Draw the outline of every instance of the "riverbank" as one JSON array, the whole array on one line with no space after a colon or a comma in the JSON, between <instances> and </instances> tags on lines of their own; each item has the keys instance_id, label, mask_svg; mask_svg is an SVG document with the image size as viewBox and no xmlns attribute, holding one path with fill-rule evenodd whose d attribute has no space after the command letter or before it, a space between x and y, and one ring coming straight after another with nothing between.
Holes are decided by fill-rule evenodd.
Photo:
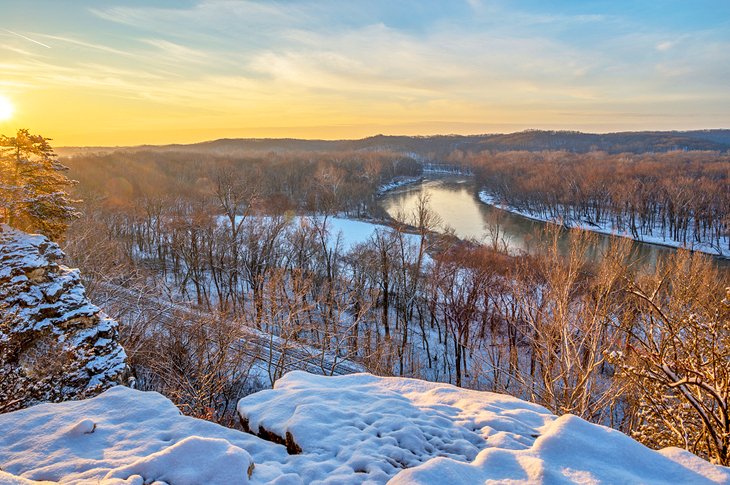
<instances>
[{"instance_id":1,"label":"riverbank","mask_svg":"<svg viewBox=\"0 0 730 485\"><path fill-rule=\"evenodd\" d=\"M422 175L416 176L402 176L396 177L389 182L380 186L376 193L379 196L396 189L417 183L423 182L428 176L459 177L472 177L473 173L446 165L430 164L423 165Z\"/></svg>"},{"instance_id":2,"label":"riverbank","mask_svg":"<svg viewBox=\"0 0 730 485\"><path fill-rule=\"evenodd\" d=\"M396 189L408 185L420 182L423 180L423 176L411 177L407 177L403 176L401 177L397 177L393 179L389 182L380 186L379 187L376 193L379 196Z\"/></svg>"},{"instance_id":3,"label":"riverbank","mask_svg":"<svg viewBox=\"0 0 730 485\"><path fill-rule=\"evenodd\" d=\"M601 234L627 238L641 243L674 248L681 248L686 247L683 243L666 237L642 233L638 238L627 232L618 230L610 223L597 224L583 220L558 221L549 217L539 215L502 203L486 190L481 190L478 194L479 200L483 203L505 211L534 221L546 223L560 223L571 228L576 228ZM725 259L730 259L730 250L724 250L720 247L703 242L694 244L686 249L701 252ZM727 246L727 238L725 238L723 246Z\"/></svg>"}]
</instances>

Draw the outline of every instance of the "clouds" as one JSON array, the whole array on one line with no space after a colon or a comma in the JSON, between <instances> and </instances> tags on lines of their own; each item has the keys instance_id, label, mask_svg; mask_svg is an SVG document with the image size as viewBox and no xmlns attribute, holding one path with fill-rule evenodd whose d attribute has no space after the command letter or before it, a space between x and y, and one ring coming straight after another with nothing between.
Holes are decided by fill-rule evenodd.
<instances>
[{"instance_id":1,"label":"clouds","mask_svg":"<svg viewBox=\"0 0 730 485\"><path fill-rule=\"evenodd\" d=\"M626 112L639 113L648 128L654 115L666 121L666 101L682 108L674 116L680 128L682 117L709 113L707 126L730 121L718 113L730 103L724 81L730 62L729 36L725 29L691 26L681 32L649 20L652 14L601 10L601 5L581 2L572 9L546 10L543 4L489 0L373 2L297 0L263 1L202 0L182 6L169 4L79 8L79 26L51 26L40 33L35 26L13 26L14 32L50 45L48 53L16 36L0 34L0 52L10 67L2 75L15 89L86 88L88 96L124 97L176 109L183 102L190 114L215 112L243 127L262 121L277 123L271 112L280 112L279 122L288 126L403 124L417 126L436 120L491 126L502 121L525 126L592 128L605 121L619 125ZM626 118L626 127L637 127L636 117Z\"/></svg>"},{"instance_id":2,"label":"clouds","mask_svg":"<svg viewBox=\"0 0 730 485\"><path fill-rule=\"evenodd\" d=\"M8 29L1 29L5 32L20 38L24 40L46 48L50 48L49 46L41 42L28 37L21 34L19 34Z\"/></svg>"},{"instance_id":3,"label":"clouds","mask_svg":"<svg viewBox=\"0 0 730 485\"><path fill-rule=\"evenodd\" d=\"M656 50L663 52L670 50L676 43L677 42L667 40L666 41L662 41L656 44Z\"/></svg>"}]
</instances>

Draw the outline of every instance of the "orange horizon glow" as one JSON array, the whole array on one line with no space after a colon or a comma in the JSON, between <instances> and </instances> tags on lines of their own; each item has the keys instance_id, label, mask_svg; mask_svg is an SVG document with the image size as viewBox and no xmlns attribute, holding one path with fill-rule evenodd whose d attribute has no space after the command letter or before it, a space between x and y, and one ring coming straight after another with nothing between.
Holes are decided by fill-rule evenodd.
<instances>
[{"instance_id":1,"label":"orange horizon glow","mask_svg":"<svg viewBox=\"0 0 730 485\"><path fill-rule=\"evenodd\" d=\"M371 108L375 113L368 116L354 116L350 113L324 114L302 102L296 104L289 96L262 100L253 108L237 110L233 107L215 112L210 106L182 105L110 96L91 97L71 87L17 93L13 95L3 95L13 107L13 115L8 119L0 119L0 134L10 135L22 127L52 139L53 146L121 146L183 144L226 138L289 138L335 140L340 139L359 139L380 134L418 136L455 134L462 135L519 132L527 129L570 130L601 133L623 131L662 130L682 130L720 128L724 126L689 117L680 123L673 119L653 121L650 125L641 115L614 120L607 117L578 122L566 116L526 109L522 111L507 108L502 112L492 111L493 121L482 120L478 110L465 105L460 107L458 116L451 116L447 108L430 110L422 116L411 116L401 107ZM282 112L289 113L287 118L276 116ZM445 120L438 120L438 115L445 115ZM220 98L211 98L211 104Z\"/></svg>"},{"instance_id":2,"label":"orange horizon glow","mask_svg":"<svg viewBox=\"0 0 730 485\"><path fill-rule=\"evenodd\" d=\"M79 0L71 5L49 5L47 15L32 15L32 7L22 2L7 8L0 23L0 93L14 108L13 116L3 119L0 105L0 135L24 128L53 139L53 146L120 146L198 142L222 138L358 139L378 134L411 135L507 133L531 129L574 130L589 132L730 128L730 93L725 86L726 66L730 65L730 35L721 20L722 3L706 9L682 7L633 9L630 2L568 2L558 11L529 0L514 4L481 1L374 3L366 7L314 0L275 3L252 0L233 2L221 0L151 1L137 6Z\"/></svg>"},{"instance_id":3,"label":"orange horizon glow","mask_svg":"<svg viewBox=\"0 0 730 485\"><path fill-rule=\"evenodd\" d=\"M366 120L348 119L346 123L338 124L334 118L331 125L308 125L304 114L299 117L302 124L290 126L253 126L246 116L229 113L220 116L198 115L194 109L184 115L182 109L173 106L168 118L163 118L164 110L154 110L156 118L150 121L148 108L139 107L135 111L123 102L118 104L113 100L104 105L96 105L96 101L86 105L81 98L77 104L56 106L42 101L42 96L27 97L17 94L18 101L0 94L0 135L11 135L21 128L29 128L32 132L51 138L55 147L78 146L120 146L186 144L225 138L286 138L330 140L359 139L377 135L429 136L434 135L469 135L518 132L529 129L568 130L603 133L623 131L660 130L685 130L715 128L721 127L689 123L682 124L654 124L650 129L638 120L632 122L578 123L562 120L552 123L530 123L511 113L504 113L505 122L410 121L406 118L378 123L376 119ZM2 98L7 99L13 114L4 120L2 116ZM118 119L101 111L109 110L113 113L125 113L126 117ZM58 97L74 99L72 92ZM28 100L28 105L24 107L23 100Z\"/></svg>"}]
</instances>

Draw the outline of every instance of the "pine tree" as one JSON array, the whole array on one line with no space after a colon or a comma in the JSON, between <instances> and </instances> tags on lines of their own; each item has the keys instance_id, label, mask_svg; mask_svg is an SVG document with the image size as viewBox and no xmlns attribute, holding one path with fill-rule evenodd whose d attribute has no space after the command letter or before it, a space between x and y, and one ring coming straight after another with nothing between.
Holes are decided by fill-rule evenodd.
<instances>
[{"instance_id":1,"label":"pine tree","mask_svg":"<svg viewBox=\"0 0 730 485\"><path fill-rule=\"evenodd\" d=\"M40 232L55 240L61 239L71 221L80 215L73 205L76 201L70 198L66 190L76 182L63 175L67 168L58 161L48 139L38 135L33 135L26 129L19 129L15 137L0 136L0 214L5 223L23 230Z\"/></svg>"}]
</instances>

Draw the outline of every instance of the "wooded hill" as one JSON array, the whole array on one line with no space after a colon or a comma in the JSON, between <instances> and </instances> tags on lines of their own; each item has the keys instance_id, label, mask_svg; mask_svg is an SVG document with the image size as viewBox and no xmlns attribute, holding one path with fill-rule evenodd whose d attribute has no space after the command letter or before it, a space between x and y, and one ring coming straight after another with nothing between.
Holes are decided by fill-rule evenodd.
<instances>
[{"instance_id":1,"label":"wooded hill","mask_svg":"<svg viewBox=\"0 0 730 485\"><path fill-rule=\"evenodd\" d=\"M358 140L309 140L285 138L279 139L222 139L191 144L176 144L155 146L149 145L130 147L64 147L56 150L61 156L119 151L193 152L220 155L232 155L255 152L317 151L354 151L387 150L412 153L427 157L440 157L457 150L469 152L526 150L530 151L561 150L579 153L598 151L613 153L628 153L663 152L677 150L699 150L722 151L730 150L730 129L715 130L623 132L600 134L566 131L529 130L508 134L412 136L394 136L378 135Z\"/></svg>"}]
</instances>

